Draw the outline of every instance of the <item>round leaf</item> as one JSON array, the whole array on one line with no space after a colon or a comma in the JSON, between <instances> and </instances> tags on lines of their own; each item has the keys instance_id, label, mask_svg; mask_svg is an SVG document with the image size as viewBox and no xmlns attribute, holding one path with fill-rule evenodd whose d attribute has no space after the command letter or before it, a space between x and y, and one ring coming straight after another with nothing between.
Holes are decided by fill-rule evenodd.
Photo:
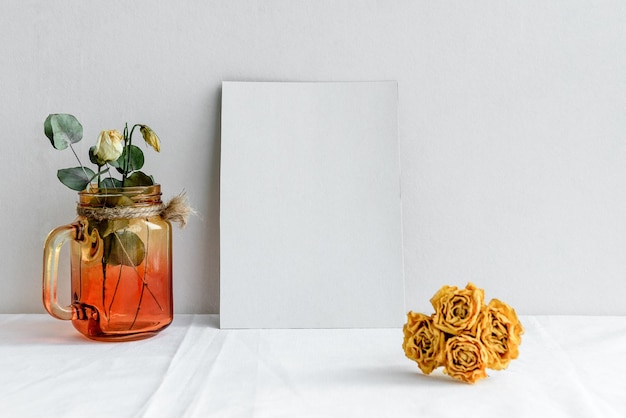
<instances>
[{"instance_id":1,"label":"round leaf","mask_svg":"<svg viewBox=\"0 0 626 418\"><path fill-rule=\"evenodd\" d=\"M144 163L144 155L142 150L136 146L132 145L129 147L125 147L121 156L115 161L110 162L109 164L117 169L120 174L129 173L134 171L139 170L143 167ZM129 148L130 150L130 158L129 155Z\"/></svg>"},{"instance_id":2,"label":"round leaf","mask_svg":"<svg viewBox=\"0 0 626 418\"><path fill-rule=\"evenodd\" d=\"M136 171L129 176L126 180L124 184L125 187L140 186L149 186L154 184L153 178L140 171Z\"/></svg>"},{"instance_id":3,"label":"round leaf","mask_svg":"<svg viewBox=\"0 0 626 418\"><path fill-rule=\"evenodd\" d=\"M145 256L145 245L137 234L130 231L119 231L107 235L104 239L104 250L103 259L104 263L111 265L124 265L134 267L139 266L142 262Z\"/></svg>"},{"instance_id":4,"label":"round leaf","mask_svg":"<svg viewBox=\"0 0 626 418\"><path fill-rule=\"evenodd\" d=\"M92 170L86 167L72 167L74 168L61 169L57 171L57 176L62 183L68 187L73 190L80 191L85 189L90 182L96 175Z\"/></svg>"},{"instance_id":5,"label":"round leaf","mask_svg":"<svg viewBox=\"0 0 626 418\"><path fill-rule=\"evenodd\" d=\"M95 150L96 148L97 147L93 146L91 148L90 146L88 153L90 162L96 165L101 166L103 165L95 154Z\"/></svg>"},{"instance_id":6,"label":"round leaf","mask_svg":"<svg viewBox=\"0 0 626 418\"><path fill-rule=\"evenodd\" d=\"M82 139L83 133L83 127L73 115L67 114L50 114L46 119L44 123L44 132L55 149L62 150L68 147L70 144L78 142Z\"/></svg>"},{"instance_id":7,"label":"round leaf","mask_svg":"<svg viewBox=\"0 0 626 418\"><path fill-rule=\"evenodd\" d=\"M107 177L102 180L100 188L121 188L123 183L119 180L111 177Z\"/></svg>"}]
</instances>

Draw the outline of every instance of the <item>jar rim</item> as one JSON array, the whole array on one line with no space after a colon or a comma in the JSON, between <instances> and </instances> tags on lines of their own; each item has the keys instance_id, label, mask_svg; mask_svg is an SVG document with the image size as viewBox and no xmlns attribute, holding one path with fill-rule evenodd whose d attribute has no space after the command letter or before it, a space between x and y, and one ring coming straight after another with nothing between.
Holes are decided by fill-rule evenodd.
<instances>
[{"instance_id":1,"label":"jar rim","mask_svg":"<svg viewBox=\"0 0 626 418\"><path fill-rule=\"evenodd\" d=\"M94 184L87 186L87 189L78 192L78 196L85 197L89 196L108 197L136 195L154 195L161 194L160 188L160 184L156 184L147 186L132 186L117 188L99 188Z\"/></svg>"}]
</instances>

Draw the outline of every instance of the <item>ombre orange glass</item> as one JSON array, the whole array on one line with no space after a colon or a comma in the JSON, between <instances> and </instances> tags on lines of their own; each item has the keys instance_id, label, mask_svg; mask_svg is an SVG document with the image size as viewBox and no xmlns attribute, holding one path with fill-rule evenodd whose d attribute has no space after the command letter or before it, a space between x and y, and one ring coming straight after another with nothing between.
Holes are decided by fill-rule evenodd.
<instances>
[{"instance_id":1,"label":"ombre orange glass","mask_svg":"<svg viewBox=\"0 0 626 418\"><path fill-rule=\"evenodd\" d=\"M56 228L49 234L44 247L43 302L46 309L53 317L71 321L76 329L90 339L106 341L127 341L150 337L167 327L173 319L172 270L172 233L170 223L162 218L159 212L162 207L160 185L140 187L129 187L117 189L95 189L79 193L78 216L74 223ZM70 241L71 277L71 305L61 307L57 301L57 271L60 249L66 241Z\"/></svg>"}]
</instances>

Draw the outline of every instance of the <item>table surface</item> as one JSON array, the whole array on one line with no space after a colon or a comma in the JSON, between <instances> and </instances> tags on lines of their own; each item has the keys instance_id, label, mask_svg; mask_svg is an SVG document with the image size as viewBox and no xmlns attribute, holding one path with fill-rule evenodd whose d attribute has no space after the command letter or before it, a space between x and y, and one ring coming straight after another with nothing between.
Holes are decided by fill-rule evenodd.
<instances>
[{"instance_id":1,"label":"table surface","mask_svg":"<svg viewBox=\"0 0 626 418\"><path fill-rule=\"evenodd\" d=\"M519 357L504 371L489 371L489 377L472 385L454 381L438 371L429 376L422 375L415 364L403 356L401 329L356 329L220 330L217 315L178 315L171 326L155 337L141 341L120 343L93 342L80 336L68 322L58 321L46 315L0 315L0 415L10 417L83 417L88 416L145 417L442 417L476 416L487 417L626 417L626 317L554 316L520 316L525 329Z\"/></svg>"}]
</instances>

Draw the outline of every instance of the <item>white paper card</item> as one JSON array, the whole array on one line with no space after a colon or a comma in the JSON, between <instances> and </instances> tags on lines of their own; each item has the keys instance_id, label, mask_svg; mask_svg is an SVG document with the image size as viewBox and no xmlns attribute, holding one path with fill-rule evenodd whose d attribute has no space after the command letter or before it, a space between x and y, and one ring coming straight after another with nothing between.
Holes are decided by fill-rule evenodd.
<instances>
[{"instance_id":1,"label":"white paper card","mask_svg":"<svg viewBox=\"0 0 626 418\"><path fill-rule=\"evenodd\" d=\"M405 319L402 252L399 154L397 126L398 91L396 82L281 83L277 82L224 82L222 88L220 251L220 320L222 328L368 328L401 326Z\"/></svg>"}]
</instances>

